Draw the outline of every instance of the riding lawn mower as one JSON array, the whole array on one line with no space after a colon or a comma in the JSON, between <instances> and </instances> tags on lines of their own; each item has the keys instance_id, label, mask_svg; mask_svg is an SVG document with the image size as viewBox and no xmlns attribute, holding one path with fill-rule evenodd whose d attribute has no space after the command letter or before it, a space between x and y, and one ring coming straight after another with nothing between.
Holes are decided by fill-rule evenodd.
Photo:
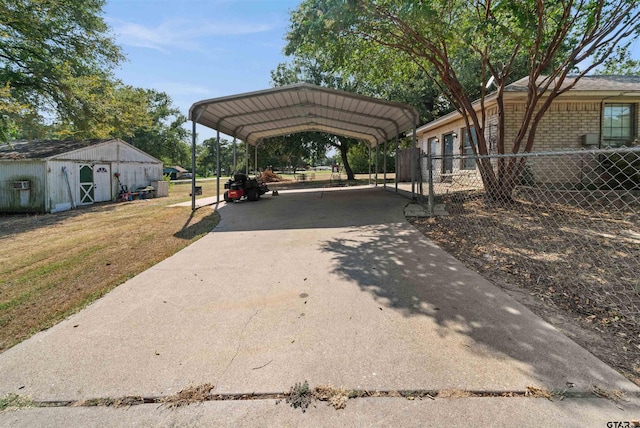
<instances>
[{"instance_id":1,"label":"riding lawn mower","mask_svg":"<svg viewBox=\"0 0 640 428\"><path fill-rule=\"evenodd\" d=\"M260 196L263 195L269 191L267 185L254 178L249 178L246 174L238 173L233 176L224 186L226 190L223 197L226 202L240 201L243 197L250 201L255 201L259 200Z\"/></svg>"}]
</instances>

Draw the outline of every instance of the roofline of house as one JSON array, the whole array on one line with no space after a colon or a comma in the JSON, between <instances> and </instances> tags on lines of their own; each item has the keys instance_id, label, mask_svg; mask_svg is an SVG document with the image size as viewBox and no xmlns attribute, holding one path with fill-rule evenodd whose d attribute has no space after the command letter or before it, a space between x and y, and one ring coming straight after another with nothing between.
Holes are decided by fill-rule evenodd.
<instances>
[{"instance_id":1,"label":"roofline of house","mask_svg":"<svg viewBox=\"0 0 640 428\"><path fill-rule=\"evenodd\" d=\"M604 91L600 90L596 91L592 90L571 90L559 96L557 99L561 98L565 101L574 101L568 98L575 98L576 102L584 101L590 99L596 101L600 101L605 99L610 100L617 98L631 97L640 99L640 91L630 91L610 90ZM457 120L463 117L458 111L453 111L416 129L416 134L420 135L429 131ZM504 91L504 101L525 101L528 94L524 91ZM484 101L485 109L496 104L497 92L493 92L486 96ZM475 100L472 104L475 111L479 113L481 105L481 100ZM412 133L408 133L404 136L410 137Z\"/></svg>"}]
</instances>

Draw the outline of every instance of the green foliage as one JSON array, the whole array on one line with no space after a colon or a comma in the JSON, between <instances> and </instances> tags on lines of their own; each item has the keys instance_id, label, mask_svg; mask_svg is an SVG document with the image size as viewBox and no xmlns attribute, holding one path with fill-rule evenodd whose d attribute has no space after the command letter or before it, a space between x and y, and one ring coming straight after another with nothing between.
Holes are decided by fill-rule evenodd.
<instances>
[{"instance_id":1,"label":"green foliage","mask_svg":"<svg viewBox=\"0 0 640 428\"><path fill-rule=\"evenodd\" d=\"M245 170L246 148L244 142L236 142L236 167L234 171L233 154L233 143L221 137L220 144L220 163L222 175L228 175ZM217 174L216 167L216 138L209 138L197 147L197 171L198 175L206 177Z\"/></svg>"},{"instance_id":2,"label":"green foliage","mask_svg":"<svg viewBox=\"0 0 640 428\"><path fill-rule=\"evenodd\" d=\"M145 102L141 105L145 106L144 115L147 119L136 127L130 137L124 136L126 140L138 148L159 159L166 165L191 165L190 138L192 134L182 126L188 121L186 117L180 113L179 109L173 105L172 98L165 93L152 90L140 90Z\"/></svg>"},{"instance_id":3,"label":"green foliage","mask_svg":"<svg viewBox=\"0 0 640 428\"><path fill-rule=\"evenodd\" d=\"M518 182L519 185L528 186L533 186L536 184L535 175L529 163L525 164L520 175Z\"/></svg>"},{"instance_id":4,"label":"green foliage","mask_svg":"<svg viewBox=\"0 0 640 428\"><path fill-rule=\"evenodd\" d=\"M616 45L628 46L627 40L638 37L640 7L637 2L586 0L579 7L560 0L551 0L540 3L534 0L493 2L460 0L436 0L418 3L399 0L379 0L363 2L346 2L339 0L305 0L292 14L285 52L296 57L315 58L327 71L353 77L356 81L379 87L386 81L409 82L423 78L433 81L444 98L455 108L467 114L477 130L483 129L483 123L472 108L473 101L483 96L486 82L492 75L500 88L528 74L534 80L545 73L559 78L559 82L588 57L592 62L584 72L588 72L606 59ZM533 118L536 104L541 100L535 91L530 93L528 116L523 122L523 130L534 131L539 117ZM558 95L562 86L554 84L541 86ZM479 138L480 153L486 152L485 141ZM521 141L513 141L513 147L518 149ZM501 142L500 151L505 152L505 144ZM421 107L414 99L412 105ZM525 131L518 138L524 139Z\"/></svg>"},{"instance_id":5,"label":"green foliage","mask_svg":"<svg viewBox=\"0 0 640 428\"><path fill-rule=\"evenodd\" d=\"M369 172L369 150L367 146L361 143L352 147L348 154L349 163L352 169L355 174L363 174Z\"/></svg>"},{"instance_id":6,"label":"green foliage","mask_svg":"<svg viewBox=\"0 0 640 428\"><path fill-rule=\"evenodd\" d=\"M0 412L9 409L14 409L19 408L30 407L34 405L33 399L26 397L10 393L0 398Z\"/></svg>"},{"instance_id":7,"label":"green foliage","mask_svg":"<svg viewBox=\"0 0 640 428\"><path fill-rule=\"evenodd\" d=\"M152 118L149 113L151 98L150 93L140 88L136 88L98 76L84 76L79 78L70 79L65 82L68 86L73 95L60 117L60 121L55 130L58 137L89 138L102 138L117 137L126 139L134 136L136 130L152 126Z\"/></svg>"},{"instance_id":8,"label":"green foliage","mask_svg":"<svg viewBox=\"0 0 640 428\"><path fill-rule=\"evenodd\" d=\"M304 413L312 402L314 397L312 392L306 379L303 383L297 383L291 387L289 392L286 398L286 402L291 405L294 409L299 407Z\"/></svg>"},{"instance_id":9,"label":"green foliage","mask_svg":"<svg viewBox=\"0 0 640 428\"><path fill-rule=\"evenodd\" d=\"M74 121L78 120L77 114L83 112L89 101L81 93L91 81L107 79L110 70L122 60L123 56L108 34L108 28L102 17L103 0L68 1L64 0L0 0L0 76L0 83L10 88L10 95L0 103L2 135L6 138L8 129L12 123L20 123L24 118L14 106L24 106L30 113L31 120L43 113ZM83 106L78 108L78 102Z\"/></svg>"},{"instance_id":10,"label":"green foliage","mask_svg":"<svg viewBox=\"0 0 640 428\"><path fill-rule=\"evenodd\" d=\"M596 71L596 74L609 75L626 75L630 76L633 75L637 76L640 75L640 60L632 59L629 52L628 47L618 47L613 55L604 60L602 69Z\"/></svg>"},{"instance_id":11,"label":"green foliage","mask_svg":"<svg viewBox=\"0 0 640 428\"><path fill-rule=\"evenodd\" d=\"M368 146L361 143L351 148L348 154L349 162L355 174L365 174L371 171L372 175L376 170L376 151L374 147L371 151L371 156L370 156ZM386 168L387 173L391 173L395 172L395 147L388 145L387 163ZM380 146L378 153L378 173L384 173L384 155L383 146Z\"/></svg>"},{"instance_id":12,"label":"green foliage","mask_svg":"<svg viewBox=\"0 0 640 428\"><path fill-rule=\"evenodd\" d=\"M290 64L280 64L276 70L272 71L272 83L276 86L286 85L295 83L304 82L349 92L360 93L367 93L361 91L357 82L352 79L343 77L340 73L333 72L321 62L311 58L300 57ZM312 165L318 159L324 157L328 149L332 147L338 151L345 171L349 180L354 180L354 174L349 164L348 156L349 148L359 142L354 139L321 132L306 132L285 137L285 142L280 144L283 150L300 150L294 147L302 144L302 150L308 152ZM300 153L291 152L292 157Z\"/></svg>"},{"instance_id":13,"label":"green foliage","mask_svg":"<svg viewBox=\"0 0 640 428\"><path fill-rule=\"evenodd\" d=\"M554 99L574 86L580 77L597 68L619 47L624 52L640 34L640 2L627 0L585 0L577 3L560 0L509 0L494 2L479 0L433 0L426 2L409 2L402 0L345 1L341 0L305 0L292 12L285 53L305 58L314 58L326 72L347 76L355 82L368 82L369 88L384 88L384 82L411 82L423 77L433 81L441 95L432 99L447 102L467 119L467 129L473 126L479 135L474 144L475 152L484 155L489 154L485 135L486 119L475 110L474 101L487 95L486 84L491 77L495 81L498 112L497 152L531 152L535 141L538 124ZM527 75L529 82L520 128L512 141L504 141L504 86ZM507 200L518 177L513 177L517 169L505 162L500 165L497 175L488 162L479 162L487 188L496 189L495 200Z\"/></svg>"},{"instance_id":14,"label":"green foliage","mask_svg":"<svg viewBox=\"0 0 640 428\"><path fill-rule=\"evenodd\" d=\"M602 163L605 174L607 178L606 183L608 187L615 189L640 190L640 154L637 152L630 152L626 153L615 153L605 156Z\"/></svg>"}]
</instances>

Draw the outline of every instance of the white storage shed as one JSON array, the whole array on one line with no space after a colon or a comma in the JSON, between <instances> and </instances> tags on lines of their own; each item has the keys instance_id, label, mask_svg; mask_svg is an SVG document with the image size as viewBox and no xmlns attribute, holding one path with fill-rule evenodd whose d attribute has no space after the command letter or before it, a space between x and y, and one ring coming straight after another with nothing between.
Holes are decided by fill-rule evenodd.
<instances>
[{"instance_id":1,"label":"white storage shed","mask_svg":"<svg viewBox=\"0 0 640 428\"><path fill-rule=\"evenodd\" d=\"M67 210L76 206L116 200L122 186L132 190L154 184L162 180L163 162L119 139L104 139L102 140L55 140L20 142L0 146L0 212L54 212Z\"/></svg>"}]
</instances>

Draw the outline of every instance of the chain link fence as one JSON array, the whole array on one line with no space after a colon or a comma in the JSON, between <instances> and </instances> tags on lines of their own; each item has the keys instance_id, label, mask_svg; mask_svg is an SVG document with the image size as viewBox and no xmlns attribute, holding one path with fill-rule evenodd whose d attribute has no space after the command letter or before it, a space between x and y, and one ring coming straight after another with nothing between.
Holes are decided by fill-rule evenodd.
<instances>
[{"instance_id":1,"label":"chain link fence","mask_svg":"<svg viewBox=\"0 0 640 428\"><path fill-rule=\"evenodd\" d=\"M422 181L419 186L422 202L434 216L428 234L443 247L489 278L493 275L518 286L526 287L531 293L573 312L600 326L614 329L621 336L630 335L635 346L640 345L640 147L627 148L552 152L514 155L433 157L425 154L420 159Z\"/></svg>"}]
</instances>

